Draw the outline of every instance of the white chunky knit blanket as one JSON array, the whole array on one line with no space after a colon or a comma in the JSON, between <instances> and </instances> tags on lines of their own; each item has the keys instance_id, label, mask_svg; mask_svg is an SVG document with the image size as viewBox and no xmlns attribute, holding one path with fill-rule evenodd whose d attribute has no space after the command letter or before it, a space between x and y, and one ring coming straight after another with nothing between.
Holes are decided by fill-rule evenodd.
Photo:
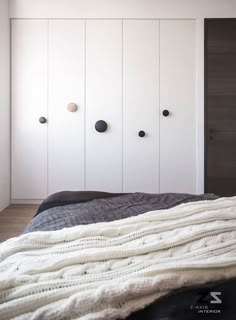
<instances>
[{"instance_id":1,"label":"white chunky knit blanket","mask_svg":"<svg viewBox=\"0 0 236 320\"><path fill-rule=\"evenodd\" d=\"M171 209L148 212L138 216L112 222L92 224L85 226L78 226L57 231L29 233L9 240L0 245L0 319L30 320L95 319L112 319L125 318L133 311L144 307L174 289L195 285L199 285L213 281L231 278L236 276L236 197L182 204Z\"/></svg>"}]
</instances>

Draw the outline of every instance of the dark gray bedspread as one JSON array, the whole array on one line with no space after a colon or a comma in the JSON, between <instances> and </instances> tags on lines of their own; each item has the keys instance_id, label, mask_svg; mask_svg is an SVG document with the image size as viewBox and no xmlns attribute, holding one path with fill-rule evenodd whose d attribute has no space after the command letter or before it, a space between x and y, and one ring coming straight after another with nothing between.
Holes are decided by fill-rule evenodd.
<instances>
[{"instance_id":1,"label":"dark gray bedspread","mask_svg":"<svg viewBox=\"0 0 236 320\"><path fill-rule=\"evenodd\" d=\"M38 231L46 231L59 230L66 227L70 227L78 225L83 225L92 223L113 221L141 214L145 212L154 210L165 209L172 207L185 202L204 200L211 200L217 198L217 196L210 194L201 195L179 194L174 193L158 194L134 193L130 194L126 194L108 198L96 199L81 203L74 203L61 206L57 206L44 211L35 216L34 218L26 228L23 233Z\"/></svg>"}]
</instances>

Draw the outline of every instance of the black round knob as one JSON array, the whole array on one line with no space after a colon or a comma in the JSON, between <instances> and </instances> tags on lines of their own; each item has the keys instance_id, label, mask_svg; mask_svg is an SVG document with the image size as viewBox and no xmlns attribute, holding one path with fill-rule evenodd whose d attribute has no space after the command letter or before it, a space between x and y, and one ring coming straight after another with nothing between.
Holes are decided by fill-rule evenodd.
<instances>
[{"instance_id":1,"label":"black round knob","mask_svg":"<svg viewBox=\"0 0 236 320\"><path fill-rule=\"evenodd\" d=\"M168 110L164 110L162 114L164 114L162 115L166 117L169 116L170 112Z\"/></svg>"},{"instance_id":2,"label":"black round knob","mask_svg":"<svg viewBox=\"0 0 236 320\"><path fill-rule=\"evenodd\" d=\"M139 137L144 137L145 136L145 132L141 130L140 132L139 130L139 134L138 132Z\"/></svg>"},{"instance_id":3,"label":"black round knob","mask_svg":"<svg viewBox=\"0 0 236 320\"><path fill-rule=\"evenodd\" d=\"M47 119L44 117L40 117L39 120L40 123L43 124L47 122Z\"/></svg>"},{"instance_id":4,"label":"black round knob","mask_svg":"<svg viewBox=\"0 0 236 320\"><path fill-rule=\"evenodd\" d=\"M107 123L103 120L100 120L96 122L95 127L96 131L100 132L101 133L106 131L108 126L107 127Z\"/></svg>"}]
</instances>

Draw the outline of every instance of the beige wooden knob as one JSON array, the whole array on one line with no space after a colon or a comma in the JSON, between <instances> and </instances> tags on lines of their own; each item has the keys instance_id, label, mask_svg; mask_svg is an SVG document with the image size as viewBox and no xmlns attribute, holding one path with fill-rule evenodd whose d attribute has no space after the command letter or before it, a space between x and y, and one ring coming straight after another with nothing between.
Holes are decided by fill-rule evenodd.
<instances>
[{"instance_id":1,"label":"beige wooden knob","mask_svg":"<svg viewBox=\"0 0 236 320\"><path fill-rule=\"evenodd\" d=\"M68 111L71 112L76 112L78 108L78 106L74 103L69 103L67 106Z\"/></svg>"}]
</instances>

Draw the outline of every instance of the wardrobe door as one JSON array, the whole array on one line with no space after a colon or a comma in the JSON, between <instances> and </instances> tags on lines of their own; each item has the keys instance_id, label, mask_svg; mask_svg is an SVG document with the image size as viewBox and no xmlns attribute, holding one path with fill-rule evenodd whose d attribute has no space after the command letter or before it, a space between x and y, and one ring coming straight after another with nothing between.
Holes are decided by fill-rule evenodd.
<instances>
[{"instance_id":1,"label":"wardrobe door","mask_svg":"<svg viewBox=\"0 0 236 320\"><path fill-rule=\"evenodd\" d=\"M47 123L40 123L38 118L42 117L47 118L47 33L48 23L44 20L13 20L12 23L12 199L44 199L47 195Z\"/></svg>"},{"instance_id":2,"label":"wardrobe door","mask_svg":"<svg viewBox=\"0 0 236 320\"><path fill-rule=\"evenodd\" d=\"M196 193L196 118L195 114L196 110L196 37L196 26L194 20L164 20L160 22L160 192L177 192Z\"/></svg>"},{"instance_id":3,"label":"wardrobe door","mask_svg":"<svg viewBox=\"0 0 236 320\"><path fill-rule=\"evenodd\" d=\"M73 20L56 20L49 22L49 96L48 147L48 186L49 194L64 190L84 190L84 117L85 115L84 106L85 53L85 22Z\"/></svg>"},{"instance_id":4,"label":"wardrobe door","mask_svg":"<svg viewBox=\"0 0 236 320\"><path fill-rule=\"evenodd\" d=\"M139 191L146 192L159 192L159 21L149 20L148 21L140 20L132 21L124 21L123 30L123 149L123 188L124 192L135 192Z\"/></svg>"},{"instance_id":5,"label":"wardrobe door","mask_svg":"<svg viewBox=\"0 0 236 320\"><path fill-rule=\"evenodd\" d=\"M120 192L122 188L122 21L118 20L91 20L86 22L86 190L98 190L116 192Z\"/></svg>"}]
</instances>

